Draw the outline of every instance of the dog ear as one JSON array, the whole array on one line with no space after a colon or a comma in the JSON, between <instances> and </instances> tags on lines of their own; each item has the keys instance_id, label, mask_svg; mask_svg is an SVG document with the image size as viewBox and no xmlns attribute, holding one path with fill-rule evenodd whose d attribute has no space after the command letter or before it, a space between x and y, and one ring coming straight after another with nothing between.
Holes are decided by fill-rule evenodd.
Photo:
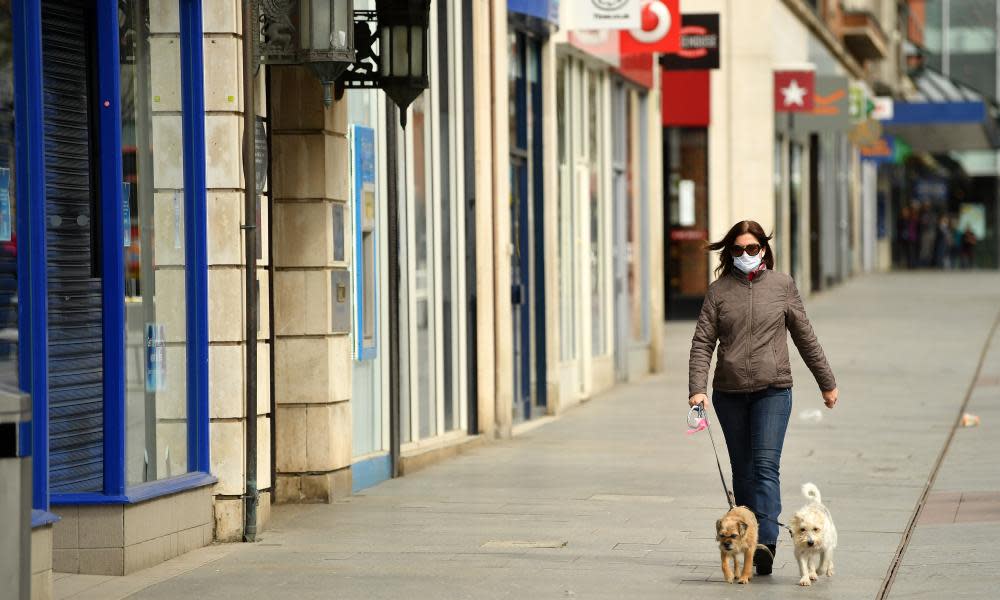
<instances>
[{"instance_id":1,"label":"dog ear","mask_svg":"<svg viewBox=\"0 0 1000 600\"><path fill-rule=\"evenodd\" d=\"M718 519L716 523L716 528L717 534L721 532L722 526L722 519Z\"/></svg>"},{"instance_id":2,"label":"dog ear","mask_svg":"<svg viewBox=\"0 0 1000 600\"><path fill-rule=\"evenodd\" d=\"M748 528L748 524L740 520L739 524L739 528L740 534L741 536L745 535Z\"/></svg>"}]
</instances>

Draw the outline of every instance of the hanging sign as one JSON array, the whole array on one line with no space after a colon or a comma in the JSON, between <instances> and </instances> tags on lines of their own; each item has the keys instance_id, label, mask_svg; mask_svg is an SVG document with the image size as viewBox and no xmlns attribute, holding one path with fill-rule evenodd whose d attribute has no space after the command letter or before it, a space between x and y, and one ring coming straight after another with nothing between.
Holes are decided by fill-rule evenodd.
<instances>
[{"instance_id":1,"label":"hanging sign","mask_svg":"<svg viewBox=\"0 0 1000 600\"><path fill-rule=\"evenodd\" d=\"M5 167L0 169L0 241L9 243L12 239L13 229L12 218L12 207L10 197L10 169Z\"/></svg>"},{"instance_id":2,"label":"hanging sign","mask_svg":"<svg viewBox=\"0 0 1000 600\"><path fill-rule=\"evenodd\" d=\"M641 0L576 0L573 4L573 10L566 12L566 25L568 29L575 30L633 29L641 27Z\"/></svg>"},{"instance_id":3,"label":"hanging sign","mask_svg":"<svg viewBox=\"0 0 1000 600\"><path fill-rule=\"evenodd\" d=\"M873 100L873 108L871 112L871 118L882 121L892 120L894 115L894 101L892 97L875 97Z\"/></svg>"},{"instance_id":4,"label":"hanging sign","mask_svg":"<svg viewBox=\"0 0 1000 600\"><path fill-rule=\"evenodd\" d=\"M620 36L620 50L622 55L676 52L681 49L681 24L679 4L679 0L642 0L641 9L641 22L640 27L621 31Z\"/></svg>"},{"instance_id":5,"label":"hanging sign","mask_svg":"<svg viewBox=\"0 0 1000 600\"><path fill-rule=\"evenodd\" d=\"M660 59L661 66L668 70L703 70L718 69L720 62L720 36L719 15L715 13L701 13L697 14L685 14L681 17L682 25L679 31L680 40L679 49L672 53L663 55Z\"/></svg>"},{"instance_id":6,"label":"hanging sign","mask_svg":"<svg viewBox=\"0 0 1000 600\"><path fill-rule=\"evenodd\" d=\"M857 146L866 146L876 143L883 133L883 129L881 123L873 119L868 119L854 125L848 133L848 139Z\"/></svg>"},{"instance_id":7,"label":"hanging sign","mask_svg":"<svg viewBox=\"0 0 1000 600\"><path fill-rule=\"evenodd\" d=\"M819 133L847 133L851 128L849 98L849 82L845 77L824 75L817 75L814 79L814 87L812 95L813 107L810 112L796 114L793 125L795 130L800 132L807 131ZM776 122L780 129L788 124L786 119L780 119Z\"/></svg>"},{"instance_id":8,"label":"hanging sign","mask_svg":"<svg viewBox=\"0 0 1000 600\"><path fill-rule=\"evenodd\" d=\"M861 160L875 164L890 164L894 162L895 152L895 138L890 135L883 135L873 143L860 147Z\"/></svg>"},{"instance_id":9,"label":"hanging sign","mask_svg":"<svg viewBox=\"0 0 1000 600\"><path fill-rule=\"evenodd\" d=\"M146 323L146 380L145 384L147 392L160 392L166 390L166 368L165 335L164 324Z\"/></svg>"},{"instance_id":10,"label":"hanging sign","mask_svg":"<svg viewBox=\"0 0 1000 600\"><path fill-rule=\"evenodd\" d=\"M812 112L814 105L813 98L815 91L815 75L813 71L797 70L799 71L774 71L774 112L800 112L808 113Z\"/></svg>"},{"instance_id":11,"label":"hanging sign","mask_svg":"<svg viewBox=\"0 0 1000 600\"><path fill-rule=\"evenodd\" d=\"M849 113L851 120L855 123L862 122L870 117L874 108L874 103L868 90L866 85L862 82L851 82L849 85Z\"/></svg>"}]
</instances>

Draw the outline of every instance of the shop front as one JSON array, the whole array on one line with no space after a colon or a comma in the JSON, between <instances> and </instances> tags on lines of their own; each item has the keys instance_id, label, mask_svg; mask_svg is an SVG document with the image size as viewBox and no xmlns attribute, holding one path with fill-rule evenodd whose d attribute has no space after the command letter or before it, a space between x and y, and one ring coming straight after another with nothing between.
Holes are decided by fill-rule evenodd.
<instances>
[{"instance_id":1,"label":"shop front","mask_svg":"<svg viewBox=\"0 0 1000 600\"><path fill-rule=\"evenodd\" d=\"M560 390L563 405L573 403L609 386L614 380L614 366L610 341L613 325L610 286L611 273L610 238L610 112L611 84L606 64L577 51L564 51L559 56L557 79L557 111L559 138L559 209L558 213L560 313Z\"/></svg>"},{"instance_id":2,"label":"shop front","mask_svg":"<svg viewBox=\"0 0 1000 600\"><path fill-rule=\"evenodd\" d=\"M468 335L470 325L467 310L467 273L470 259L467 245L466 175L472 148L466 144L465 129L473 100L463 50L471 38L471 30L464 24L468 3L434 3L431 8L428 60L431 86L412 103L406 129L398 133L398 146L387 150L398 154L398 173L401 282L399 304L400 330L389 334L399 336L401 352L400 393L400 441L404 458L430 448L464 440L469 432L471 394L468 365L471 351Z\"/></svg>"},{"instance_id":3,"label":"shop front","mask_svg":"<svg viewBox=\"0 0 1000 600\"><path fill-rule=\"evenodd\" d=\"M651 250L650 221L652 198L651 174L653 170L651 140L659 140L658 136L652 135L649 98L656 85L652 54L623 55L622 64L612 82L611 97L611 140L612 229L613 279L615 376L617 381L634 381L650 371L650 268Z\"/></svg>"},{"instance_id":4,"label":"shop front","mask_svg":"<svg viewBox=\"0 0 1000 600\"><path fill-rule=\"evenodd\" d=\"M212 539L208 436L208 354L204 128L201 3L195 0L58 2L13 1L0 15L9 50L2 66L5 120L0 186L0 229L9 278L3 360L5 381L30 393L33 404L33 523L38 526L63 520L55 526L77 534L56 536L55 568L59 571L120 574L145 566L134 546L155 538L185 533L184 544L171 550L174 554L209 543ZM184 518L140 531L129 516L138 510L169 513L181 502L192 503ZM84 560L82 550L105 550L100 559Z\"/></svg>"}]
</instances>

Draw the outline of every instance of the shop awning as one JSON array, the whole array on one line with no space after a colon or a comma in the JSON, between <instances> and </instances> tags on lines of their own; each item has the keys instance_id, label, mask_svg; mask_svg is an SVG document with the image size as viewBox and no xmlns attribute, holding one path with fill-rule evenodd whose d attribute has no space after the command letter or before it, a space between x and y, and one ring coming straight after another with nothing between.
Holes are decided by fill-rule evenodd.
<instances>
[{"instance_id":1,"label":"shop awning","mask_svg":"<svg viewBox=\"0 0 1000 600\"><path fill-rule=\"evenodd\" d=\"M1000 147L997 123L998 110L996 105L981 94L929 68L925 68L913 76L917 91L906 100L895 103L892 117L881 124L887 133L904 137L915 150L936 153L955 151L996 149Z\"/></svg>"}]
</instances>

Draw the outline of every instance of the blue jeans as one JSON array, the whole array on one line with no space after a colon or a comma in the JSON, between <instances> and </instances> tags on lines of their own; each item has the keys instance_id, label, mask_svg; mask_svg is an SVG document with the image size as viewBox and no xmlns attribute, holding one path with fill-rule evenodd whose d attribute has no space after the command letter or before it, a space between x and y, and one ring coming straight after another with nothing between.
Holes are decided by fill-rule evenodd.
<instances>
[{"instance_id":1,"label":"blue jeans","mask_svg":"<svg viewBox=\"0 0 1000 600\"><path fill-rule=\"evenodd\" d=\"M792 406L792 389L769 388L758 392L740 393L713 392L713 404L726 441L732 468L733 490L737 504L747 506L759 517L759 544L776 544L779 527L773 520L779 519L781 508L779 473L781 452Z\"/></svg>"}]
</instances>

